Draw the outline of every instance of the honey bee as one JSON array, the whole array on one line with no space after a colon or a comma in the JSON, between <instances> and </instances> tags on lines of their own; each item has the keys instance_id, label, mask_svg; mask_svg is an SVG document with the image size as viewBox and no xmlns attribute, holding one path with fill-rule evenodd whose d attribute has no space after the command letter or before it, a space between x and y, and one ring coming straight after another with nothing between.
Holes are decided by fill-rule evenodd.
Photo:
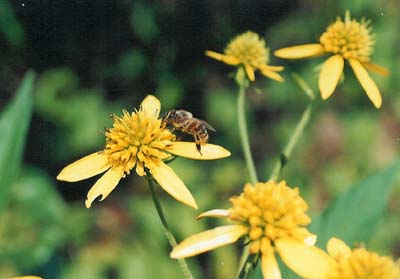
<instances>
[{"instance_id":1,"label":"honey bee","mask_svg":"<svg viewBox=\"0 0 400 279\"><path fill-rule=\"evenodd\" d=\"M211 125L204 121L193 117L192 113L184 110L177 110L173 109L173 110L168 111L165 115L162 120L163 125L172 125L174 130L176 130L192 135L195 141L197 150L201 155L201 145L207 143L209 138L208 130L216 131Z\"/></svg>"}]
</instances>

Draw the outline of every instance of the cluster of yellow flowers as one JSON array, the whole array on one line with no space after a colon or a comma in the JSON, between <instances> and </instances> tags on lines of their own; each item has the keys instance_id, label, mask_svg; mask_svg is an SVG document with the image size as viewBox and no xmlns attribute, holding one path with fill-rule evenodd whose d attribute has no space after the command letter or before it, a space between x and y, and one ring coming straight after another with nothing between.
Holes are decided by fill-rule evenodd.
<instances>
[{"instance_id":1,"label":"cluster of yellow flowers","mask_svg":"<svg viewBox=\"0 0 400 279\"><path fill-rule=\"evenodd\" d=\"M304 278L351 279L369 278L392 279L400 278L400 268L389 258L380 256L363 248L351 249L342 241L333 237L328 244L328 253L314 246L317 238L305 228L312 220L306 213L308 206L305 200L300 196L299 189L290 187L283 181L270 180L266 182L259 182L254 185L246 184L242 193L230 199L232 206L229 210L215 209L203 213L198 217L223 217L233 224L219 227L190 236L175 247L171 253L171 258L185 258L234 242L241 238L245 239L249 253L259 257L264 278L282 278L276 258L276 252L287 266ZM192 142L178 141L173 133L163 124L160 117L161 103L154 95L148 95L137 110L131 113L124 111L122 116L113 116L114 125L105 132L106 144L104 149L89 155L65 167L56 179L73 182L79 181L105 172L103 176L96 182L87 195L86 206L89 208L94 200L99 197L104 200L118 184L134 168L137 175L153 177L163 189L175 199L193 208L197 208L195 200L183 182L166 163L174 156L180 156L198 160L212 160L230 156L230 152L220 146L206 143L202 145L201 154ZM369 61L374 42L369 22L352 20L347 11L344 19L337 18L320 37L319 43L284 48L273 52L278 57L292 59L311 57L332 53L322 66L319 77L319 87L322 98L326 99L332 95L342 75L345 59L349 63L361 85L376 108L382 105L381 93L365 69L372 70L383 75L389 74L385 69ZM282 72L283 66L269 66L269 51L265 45L265 41L256 34L249 31L234 38L227 46L223 54L211 51L206 52L207 56L242 69L249 81L255 81L255 71L259 71L265 76L280 82L284 80L278 72Z\"/></svg>"}]
</instances>

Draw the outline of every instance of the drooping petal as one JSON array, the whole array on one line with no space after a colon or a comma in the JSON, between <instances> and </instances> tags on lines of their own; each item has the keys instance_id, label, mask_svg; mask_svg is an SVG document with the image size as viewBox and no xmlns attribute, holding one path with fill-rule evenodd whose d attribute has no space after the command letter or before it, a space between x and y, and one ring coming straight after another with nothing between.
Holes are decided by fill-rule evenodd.
<instances>
[{"instance_id":1,"label":"drooping petal","mask_svg":"<svg viewBox=\"0 0 400 279\"><path fill-rule=\"evenodd\" d=\"M368 70L369 70L373 71L381 75L386 77L390 75L390 74L389 70L379 65L375 64L371 62L363 62L362 65Z\"/></svg>"},{"instance_id":2,"label":"drooping petal","mask_svg":"<svg viewBox=\"0 0 400 279\"><path fill-rule=\"evenodd\" d=\"M57 179L63 181L74 182L86 179L96 175L105 171L111 167L107 159L107 157L104 153L100 152L96 152L86 156L68 165L58 174Z\"/></svg>"},{"instance_id":3,"label":"drooping petal","mask_svg":"<svg viewBox=\"0 0 400 279\"><path fill-rule=\"evenodd\" d=\"M199 215L198 215L196 219L199 220L206 217L216 217L214 218L228 217L229 215L229 210L221 209L213 209L215 210L210 210L202 213Z\"/></svg>"},{"instance_id":4,"label":"drooping petal","mask_svg":"<svg viewBox=\"0 0 400 279\"><path fill-rule=\"evenodd\" d=\"M205 144L201 145L201 152L198 151L194 142L178 142L173 142L171 146L166 149L173 154L179 156L193 159L198 160L211 160L224 158L229 156L232 154L227 150L219 145L209 144Z\"/></svg>"},{"instance_id":5,"label":"drooping petal","mask_svg":"<svg viewBox=\"0 0 400 279\"><path fill-rule=\"evenodd\" d=\"M176 246L173 250L170 255L173 258L183 258L193 256L216 248L232 243L236 242L240 237L247 233L248 229L244 226L240 225L229 225L225 226L222 226L193 235L187 238Z\"/></svg>"},{"instance_id":6,"label":"drooping petal","mask_svg":"<svg viewBox=\"0 0 400 279\"><path fill-rule=\"evenodd\" d=\"M264 279L281 279L281 275L280 270L273 251L269 253L263 253L261 257L261 268L263 276Z\"/></svg>"},{"instance_id":7,"label":"drooping petal","mask_svg":"<svg viewBox=\"0 0 400 279\"><path fill-rule=\"evenodd\" d=\"M261 70L262 74L267 77L271 79L275 80L279 82L283 82L284 80L281 75L275 72L267 70Z\"/></svg>"},{"instance_id":8,"label":"drooping petal","mask_svg":"<svg viewBox=\"0 0 400 279\"><path fill-rule=\"evenodd\" d=\"M328 241L327 246L327 250L330 255L335 258L337 258L341 256L349 255L351 253L351 249L341 240L336 238L332 238Z\"/></svg>"},{"instance_id":9,"label":"drooping petal","mask_svg":"<svg viewBox=\"0 0 400 279\"><path fill-rule=\"evenodd\" d=\"M149 95L142 101L141 106L141 108L149 114L157 118L159 115L161 108L161 104L159 100L153 95Z\"/></svg>"},{"instance_id":10,"label":"drooping petal","mask_svg":"<svg viewBox=\"0 0 400 279\"><path fill-rule=\"evenodd\" d=\"M326 274L327 274L331 271L335 264L335 261L327 254L322 250L314 246L308 246L301 242L296 240L286 239L283 239L275 241L276 248L281 258L286 265L295 272L306 279L317 279L326 278Z\"/></svg>"},{"instance_id":11,"label":"drooping petal","mask_svg":"<svg viewBox=\"0 0 400 279\"><path fill-rule=\"evenodd\" d=\"M244 65L245 71L250 81L254 81L255 80L255 76L253 67L248 64L246 64Z\"/></svg>"},{"instance_id":12,"label":"drooping petal","mask_svg":"<svg viewBox=\"0 0 400 279\"><path fill-rule=\"evenodd\" d=\"M375 83L371 78L366 70L361 63L357 60L353 59L349 59L349 62L355 74L361 85L365 91L368 97L372 102L376 108L380 108L382 104L382 98L378 88Z\"/></svg>"},{"instance_id":13,"label":"drooping petal","mask_svg":"<svg viewBox=\"0 0 400 279\"><path fill-rule=\"evenodd\" d=\"M261 71L262 70L265 70L279 72L284 70L284 67L282 66L277 66L267 65L264 65L260 66Z\"/></svg>"},{"instance_id":14,"label":"drooping petal","mask_svg":"<svg viewBox=\"0 0 400 279\"><path fill-rule=\"evenodd\" d=\"M218 60L230 65L236 65L240 64L240 61L235 57L226 55L211 51L206 51L205 54L210 57L214 59Z\"/></svg>"},{"instance_id":15,"label":"drooping petal","mask_svg":"<svg viewBox=\"0 0 400 279\"><path fill-rule=\"evenodd\" d=\"M150 170L150 171L153 176L163 189L174 198L182 203L194 208L197 209L197 205L192 195L181 179L180 179L172 169L164 163L162 163L157 167Z\"/></svg>"},{"instance_id":16,"label":"drooping petal","mask_svg":"<svg viewBox=\"0 0 400 279\"><path fill-rule=\"evenodd\" d=\"M318 83L319 83L319 87L322 99L326 99L330 97L334 91L339 81L341 75L343 71L344 64L344 60L341 55L334 55L325 61L320 72Z\"/></svg>"},{"instance_id":17,"label":"drooping petal","mask_svg":"<svg viewBox=\"0 0 400 279\"><path fill-rule=\"evenodd\" d=\"M111 168L98 180L90 190L87 195L87 200L86 198L85 204L87 208L90 208L92 203L97 197L102 196L100 200L101 201L105 199L113 190L118 184L120 180L123 176L123 171L120 169Z\"/></svg>"},{"instance_id":18,"label":"drooping petal","mask_svg":"<svg viewBox=\"0 0 400 279\"><path fill-rule=\"evenodd\" d=\"M315 57L320 56L324 54L324 50L321 44L306 44L305 45L301 45L284 48L275 51L274 54L275 56L286 59L299 59L304 58Z\"/></svg>"}]
</instances>

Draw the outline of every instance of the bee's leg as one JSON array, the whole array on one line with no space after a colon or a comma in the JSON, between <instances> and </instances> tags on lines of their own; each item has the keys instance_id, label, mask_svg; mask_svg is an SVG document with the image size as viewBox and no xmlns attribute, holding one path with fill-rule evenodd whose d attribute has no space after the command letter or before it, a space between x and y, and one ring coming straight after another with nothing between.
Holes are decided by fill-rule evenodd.
<instances>
[{"instance_id":1,"label":"bee's leg","mask_svg":"<svg viewBox=\"0 0 400 279\"><path fill-rule=\"evenodd\" d=\"M199 135L194 135L195 142L196 144L196 148L197 150L200 154L202 157L201 148L201 142L198 136Z\"/></svg>"}]
</instances>

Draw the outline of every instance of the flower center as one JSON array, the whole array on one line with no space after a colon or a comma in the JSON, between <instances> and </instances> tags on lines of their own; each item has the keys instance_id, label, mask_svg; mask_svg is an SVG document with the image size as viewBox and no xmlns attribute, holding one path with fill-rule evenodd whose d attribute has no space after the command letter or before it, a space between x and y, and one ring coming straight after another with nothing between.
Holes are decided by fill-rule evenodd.
<instances>
[{"instance_id":1,"label":"flower center","mask_svg":"<svg viewBox=\"0 0 400 279\"><path fill-rule=\"evenodd\" d=\"M144 167L151 169L159 165L161 161L167 159L171 156L165 149L175 140L175 136L168 130L161 126L161 120L147 114L145 110L141 110L130 113L125 110L123 112L123 116L112 115L114 122L112 128L106 130L105 134L106 138L106 144L104 152L108 155L108 159L113 168L121 168L125 174L129 174L131 169L136 167L136 172L141 176L145 175Z\"/></svg>"},{"instance_id":2,"label":"flower center","mask_svg":"<svg viewBox=\"0 0 400 279\"><path fill-rule=\"evenodd\" d=\"M356 59L362 62L368 62L373 50L374 39L372 34L372 30L370 26L370 22L363 19L359 22L350 18L350 13L346 11L344 22L339 16L335 22L328 26L327 30L320 36L320 42L326 52L332 52L336 54L341 54L346 59Z\"/></svg>"},{"instance_id":3,"label":"flower center","mask_svg":"<svg viewBox=\"0 0 400 279\"><path fill-rule=\"evenodd\" d=\"M249 31L239 35L232 39L228 45L225 50L225 54L236 58L243 64L248 64L256 68L269 62L269 51L265 45L265 41L259 37L256 33Z\"/></svg>"},{"instance_id":4,"label":"flower center","mask_svg":"<svg viewBox=\"0 0 400 279\"><path fill-rule=\"evenodd\" d=\"M337 263L335 271L327 277L330 279L340 279L344 278L349 279L357 279L361 278L376 279L385 279L400 278L400 268L396 266L392 260L388 257L380 256L376 253L370 252L363 248L357 248L352 251L350 255L346 256L341 256L336 259Z\"/></svg>"},{"instance_id":5,"label":"flower center","mask_svg":"<svg viewBox=\"0 0 400 279\"><path fill-rule=\"evenodd\" d=\"M233 206L230 210L229 218L233 221L239 222L249 227L250 253L256 253L260 252L265 253L273 249L273 241L282 238L293 238L303 242L306 237L311 235L306 228L302 227L312 222L305 213L308 208L306 203L299 194L298 188L293 189L287 186L285 180L277 183L271 180L265 183L258 183L254 186L247 184L242 194L231 199Z\"/></svg>"}]
</instances>

